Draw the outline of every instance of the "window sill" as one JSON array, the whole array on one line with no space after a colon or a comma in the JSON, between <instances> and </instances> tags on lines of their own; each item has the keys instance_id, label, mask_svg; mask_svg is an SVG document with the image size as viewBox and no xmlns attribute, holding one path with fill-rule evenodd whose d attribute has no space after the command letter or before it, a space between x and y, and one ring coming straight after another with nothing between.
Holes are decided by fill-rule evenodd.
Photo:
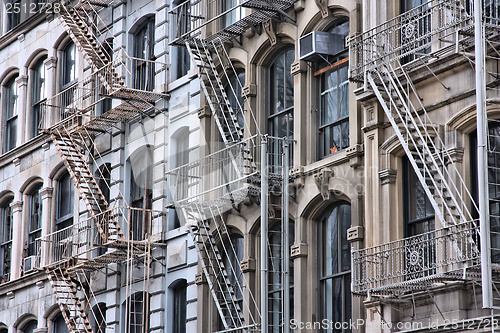
<instances>
[{"instance_id":1,"label":"window sill","mask_svg":"<svg viewBox=\"0 0 500 333\"><path fill-rule=\"evenodd\" d=\"M16 26L12 29L8 31L0 37L0 49L1 49L14 42L17 41L20 35L26 33L24 32L30 31L32 26L37 25L41 23L47 19L47 20L53 15L47 15L43 13L39 13L30 17L23 22Z\"/></svg>"},{"instance_id":2,"label":"window sill","mask_svg":"<svg viewBox=\"0 0 500 333\"><path fill-rule=\"evenodd\" d=\"M175 90L191 82L193 78L197 76L197 74L195 70L195 68L190 68L187 74L181 77L176 79L169 84L168 87L168 91L166 92L170 93L174 90Z\"/></svg>"}]
</instances>

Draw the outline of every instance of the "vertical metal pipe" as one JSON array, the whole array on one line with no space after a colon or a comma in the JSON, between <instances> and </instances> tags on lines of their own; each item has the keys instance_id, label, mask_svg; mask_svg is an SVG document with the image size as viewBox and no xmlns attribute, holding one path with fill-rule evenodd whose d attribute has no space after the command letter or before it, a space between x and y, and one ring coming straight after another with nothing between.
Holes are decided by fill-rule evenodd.
<instances>
[{"instance_id":1,"label":"vertical metal pipe","mask_svg":"<svg viewBox=\"0 0 500 333\"><path fill-rule=\"evenodd\" d=\"M287 139L286 137L283 142L282 184L283 224L282 232L283 236L283 270L284 274L283 291L283 301L284 305L283 309L283 333L290 333L290 291L289 252L290 248L289 243L289 189L288 185L289 181L289 147Z\"/></svg>"},{"instance_id":2,"label":"vertical metal pipe","mask_svg":"<svg viewBox=\"0 0 500 333\"><path fill-rule=\"evenodd\" d=\"M268 333L268 258L268 250L267 246L268 234L268 173L267 138L263 136L261 146L261 317L261 333Z\"/></svg>"},{"instance_id":3,"label":"vertical metal pipe","mask_svg":"<svg viewBox=\"0 0 500 333\"><path fill-rule=\"evenodd\" d=\"M482 294L483 308L491 308L492 304L492 277L490 257L490 235L488 198L487 157L486 134L487 136L487 121L485 103L485 74L484 41L482 22L482 1L474 0L475 37L476 96L477 112L477 133L478 177L479 206L480 228L481 265L482 279Z\"/></svg>"}]
</instances>

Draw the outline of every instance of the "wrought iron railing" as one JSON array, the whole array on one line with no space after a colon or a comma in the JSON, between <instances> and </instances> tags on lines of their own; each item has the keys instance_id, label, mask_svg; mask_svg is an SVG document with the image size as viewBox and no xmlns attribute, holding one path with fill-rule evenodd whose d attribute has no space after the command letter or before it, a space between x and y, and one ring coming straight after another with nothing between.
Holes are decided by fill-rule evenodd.
<instances>
[{"instance_id":1,"label":"wrought iron railing","mask_svg":"<svg viewBox=\"0 0 500 333\"><path fill-rule=\"evenodd\" d=\"M375 69L382 64L402 59L405 62L412 61L426 57L431 53L452 45L457 42L457 31L473 24L473 1L455 0L444 0L427 2L387 21L380 25L361 34L352 36L349 40L350 74L351 79L361 82L364 80L364 73ZM495 14L492 10L488 10L485 14L486 18L491 16L490 21Z\"/></svg>"},{"instance_id":2,"label":"wrought iron railing","mask_svg":"<svg viewBox=\"0 0 500 333\"><path fill-rule=\"evenodd\" d=\"M365 295L370 292L374 294L383 294L397 291L401 292L420 289L436 280L444 279L463 278L466 269L478 265L480 257L478 229L475 222L471 221L391 242L358 250L352 251L352 292L356 294Z\"/></svg>"}]
</instances>

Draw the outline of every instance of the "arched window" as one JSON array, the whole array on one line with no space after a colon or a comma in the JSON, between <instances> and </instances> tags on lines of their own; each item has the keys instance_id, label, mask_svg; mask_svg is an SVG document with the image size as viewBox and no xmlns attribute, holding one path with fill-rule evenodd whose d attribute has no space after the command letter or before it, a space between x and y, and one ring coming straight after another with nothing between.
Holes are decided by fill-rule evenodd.
<instances>
[{"instance_id":1,"label":"arched window","mask_svg":"<svg viewBox=\"0 0 500 333\"><path fill-rule=\"evenodd\" d=\"M186 333L187 306L187 284L186 280L181 280L172 287L173 303L173 309L172 332L179 333Z\"/></svg>"},{"instance_id":2,"label":"arched window","mask_svg":"<svg viewBox=\"0 0 500 333\"><path fill-rule=\"evenodd\" d=\"M92 331L95 333L105 333L106 325L107 327L106 320L106 315L107 307L105 303L99 303L92 308L92 312L91 321Z\"/></svg>"},{"instance_id":3,"label":"arched window","mask_svg":"<svg viewBox=\"0 0 500 333\"><path fill-rule=\"evenodd\" d=\"M16 80L17 76L10 79L4 86L3 92L4 90L3 105L4 109L3 114L4 122L3 126L4 130L4 138L3 136L4 143L3 148L3 152L6 152L16 147L17 136L18 118L18 90Z\"/></svg>"},{"instance_id":4,"label":"arched window","mask_svg":"<svg viewBox=\"0 0 500 333\"><path fill-rule=\"evenodd\" d=\"M142 292L137 292L131 296L127 301L126 321L125 325L126 329L125 333L145 333L149 332L149 294Z\"/></svg>"},{"instance_id":5,"label":"arched window","mask_svg":"<svg viewBox=\"0 0 500 333\"><path fill-rule=\"evenodd\" d=\"M245 71L238 71L237 75L231 74L229 77L229 81L225 87L231 107L235 113L238 123L241 128L244 128L244 113L243 115L244 100L242 96L242 87L245 83Z\"/></svg>"},{"instance_id":6,"label":"arched window","mask_svg":"<svg viewBox=\"0 0 500 333\"><path fill-rule=\"evenodd\" d=\"M6 282L10 280L11 266L12 244L13 222L13 216L12 209L10 205L13 201L13 197L9 197L1 202L0 207L0 228L1 233L0 254L0 283Z\"/></svg>"},{"instance_id":7,"label":"arched window","mask_svg":"<svg viewBox=\"0 0 500 333\"><path fill-rule=\"evenodd\" d=\"M37 255L36 243L35 240L41 237L42 219L42 201L40 192L41 184L40 184L29 193L27 198L28 208L28 226L27 230L28 234L28 248L27 255L30 256Z\"/></svg>"},{"instance_id":8,"label":"arched window","mask_svg":"<svg viewBox=\"0 0 500 333\"><path fill-rule=\"evenodd\" d=\"M31 123L29 127L30 131L30 137L35 137L39 132L38 130L41 117L41 104L45 101L47 97L46 74L45 57L37 62L33 69L32 83L31 110Z\"/></svg>"},{"instance_id":9,"label":"arched window","mask_svg":"<svg viewBox=\"0 0 500 333\"><path fill-rule=\"evenodd\" d=\"M350 245L347 239L347 231L351 224L351 208L349 204L345 202L340 202L335 205L328 214L323 219L319 227L319 250L318 255L320 270L320 290L321 318L330 322L348 322L351 318L351 301L350 282L351 274ZM335 332L350 332L350 330L335 330ZM331 327L324 332L333 332Z\"/></svg>"},{"instance_id":10,"label":"arched window","mask_svg":"<svg viewBox=\"0 0 500 333\"><path fill-rule=\"evenodd\" d=\"M63 49L62 58L62 64L61 71L62 69L61 82L61 91L69 87L75 83L77 78L76 57L76 47L73 42L69 42Z\"/></svg>"},{"instance_id":11,"label":"arched window","mask_svg":"<svg viewBox=\"0 0 500 333\"><path fill-rule=\"evenodd\" d=\"M151 215L147 210L152 209L153 170L153 153L151 147L145 147L130 157L131 177L130 188L131 206L138 209L132 211L130 230L130 239L139 240L143 240L146 235L150 233L150 221Z\"/></svg>"},{"instance_id":12,"label":"arched window","mask_svg":"<svg viewBox=\"0 0 500 333\"><path fill-rule=\"evenodd\" d=\"M62 315L63 314L59 314L53 319L52 328L52 333L68 333L68 328Z\"/></svg>"},{"instance_id":13,"label":"arched window","mask_svg":"<svg viewBox=\"0 0 500 333\"><path fill-rule=\"evenodd\" d=\"M69 173L65 172L58 180L57 193L57 201L56 224L56 230L61 230L70 226L73 224L74 204L74 186L71 178Z\"/></svg>"},{"instance_id":14,"label":"arched window","mask_svg":"<svg viewBox=\"0 0 500 333\"><path fill-rule=\"evenodd\" d=\"M268 289L269 301L269 331L276 332L280 332L282 317L281 301L283 298L283 287L284 280L282 263L283 259L283 250L282 227L280 222L276 222L270 226L268 232L269 232L268 275L269 291ZM293 319L293 306L294 308L293 288L294 280L293 282L294 268L293 261L289 256L289 262L290 300L290 319ZM290 246L294 243L295 231L295 226L294 221L290 220L288 229ZM290 249L287 249L287 250L290 255Z\"/></svg>"},{"instance_id":15,"label":"arched window","mask_svg":"<svg viewBox=\"0 0 500 333\"><path fill-rule=\"evenodd\" d=\"M134 38L134 54L137 59L135 60L135 70L133 76L133 87L142 90L152 91L154 87L154 67L152 62L154 59L154 37L155 21L153 16L144 23L141 26L135 33ZM143 61L148 60L150 61Z\"/></svg>"},{"instance_id":16,"label":"arched window","mask_svg":"<svg viewBox=\"0 0 500 333\"><path fill-rule=\"evenodd\" d=\"M289 49L281 52L274 60L269 69L268 122L268 133L272 136L281 138L285 137L292 140L294 136L293 131L294 89L294 81L291 72L291 66L294 60L294 50ZM269 162L273 165L280 165L278 153L280 149L278 140L269 146L275 159ZM293 157L292 145L290 145L290 166L292 165Z\"/></svg>"},{"instance_id":17,"label":"arched window","mask_svg":"<svg viewBox=\"0 0 500 333\"><path fill-rule=\"evenodd\" d=\"M33 333L34 331L37 327L37 321L35 320L31 320L26 324L24 325L22 329L21 328L22 333ZM56 332L59 333L64 333L62 332ZM64 321L63 322L64 324Z\"/></svg>"},{"instance_id":18,"label":"arched window","mask_svg":"<svg viewBox=\"0 0 500 333\"><path fill-rule=\"evenodd\" d=\"M318 146L319 152L318 156L320 159L333 154L348 147L349 145L349 108L348 55L348 51L345 44L345 40L349 33L349 21L345 18L340 18L327 31L335 36L334 40L338 45L332 45L333 49L341 51L329 59L329 63L324 62L320 64L320 69L314 75L319 76L320 86L320 103L318 125Z\"/></svg>"}]
</instances>

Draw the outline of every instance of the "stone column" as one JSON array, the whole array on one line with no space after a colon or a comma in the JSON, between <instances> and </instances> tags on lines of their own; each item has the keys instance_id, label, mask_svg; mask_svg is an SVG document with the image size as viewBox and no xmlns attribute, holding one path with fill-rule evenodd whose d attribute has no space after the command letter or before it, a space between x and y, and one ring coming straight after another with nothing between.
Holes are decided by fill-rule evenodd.
<instances>
[{"instance_id":1,"label":"stone column","mask_svg":"<svg viewBox=\"0 0 500 333\"><path fill-rule=\"evenodd\" d=\"M307 83L307 64L303 61L298 60L291 65L291 73L294 78L294 102L293 123L294 138L297 142L289 144L293 149L293 162L292 167L306 164L306 158L315 159L314 152L313 151L313 156L307 156L310 149L297 139L307 137L310 126L307 115L307 102L309 85Z\"/></svg>"},{"instance_id":2,"label":"stone column","mask_svg":"<svg viewBox=\"0 0 500 333\"><path fill-rule=\"evenodd\" d=\"M23 249L23 241L22 243L24 226L22 219L22 211L23 201L15 201L10 204L11 209L12 207L13 219L13 237L12 241L11 262L11 280L18 279L21 275L22 255Z\"/></svg>"},{"instance_id":3,"label":"stone column","mask_svg":"<svg viewBox=\"0 0 500 333\"><path fill-rule=\"evenodd\" d=\"M40 194L42 199L42 231L41 236L44 237L50 234L52 221L51 217L51 213L53 189L52 187L47 187L40 190ZM50 250L48 242L42 242L41 246L41 250L40 267L44 267L45 265L49 264L50 258Z\"/></svg>"},{"instance_id":4,"label":"stone column","mask_svg":"<svg viewBox=\"0 0 500 333\"><path fill-rule=\"evenodd\" d=\"M49 57L43 62L46 67L46 80L47 98L50 98L56 94L56 86L57 64L57 57ZM54 118L55 109L51 108L45 111L45 114L43 114L43 109L42 112L41 117L44 121L42 126L47 128Z\"/></svg>"},{"instance_id":5,"label":"stone column","mask_svg":"<svg viewBox=\"0 0 500 333\"><path fill-rule=\"evenodd\" d=\"M19 147L26 140L24 140L26 132L26 116L27 110L26 112L27 105L26 101L27 97L27 87L28 79L27 75L20 75L16 80L18 90L17 109L18 117L17 122L17 138L16 147Z\"/></svg>"}]
</instances>

